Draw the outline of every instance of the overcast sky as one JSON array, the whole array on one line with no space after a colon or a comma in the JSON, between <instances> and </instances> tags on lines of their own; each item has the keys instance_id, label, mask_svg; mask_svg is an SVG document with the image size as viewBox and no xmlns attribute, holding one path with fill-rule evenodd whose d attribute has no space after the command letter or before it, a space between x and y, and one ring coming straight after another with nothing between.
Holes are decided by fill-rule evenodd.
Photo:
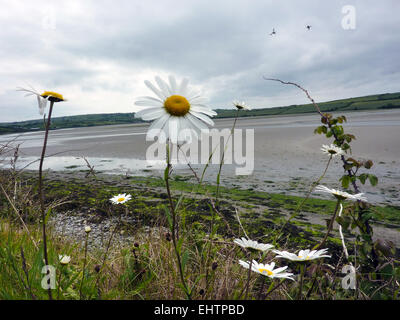
<instances>
[{"instance_id":1,"label":"overcast sky","mask_svg":"<svg viewBox=\"0 0 400 320\"><path fill-rule=\"evenodd\" d=\"M153 80L156 74L164 78L171 74L178 78L189 77L191 84L199 88L208 99L210 108L232 108L232 100L239 99L256 108L308 103L302 92L291 87L263 80L263 75L289 81L295 81L307 88L317 101L323 101L379 93L400 91L400 1L353 0L345 1L288 1L182 0L38 1L0 0L0 122L34 119L40 118L35 98L16 91L16 87L30 85L39 91L49 90L61 93L68 101L56 105L54 116L98 113L135 112L141 109L133 104L137 97L152 94L142 82L146 79ZM352 5L355 9L355 29L343 29L342 22L351 12L341 13L344 5ZM277 34L269 35L274 27ZM311 30L306 30L306 25L311 25Z\"/></svg>"}]
</instances>

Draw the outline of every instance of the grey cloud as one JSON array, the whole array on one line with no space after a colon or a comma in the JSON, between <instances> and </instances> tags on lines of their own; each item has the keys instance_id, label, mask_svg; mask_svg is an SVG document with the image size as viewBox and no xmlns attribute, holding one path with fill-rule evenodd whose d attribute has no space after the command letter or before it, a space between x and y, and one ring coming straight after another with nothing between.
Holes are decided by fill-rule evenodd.
<instances>
[{"instance_id":1,"label":"grey cloud","mask_svg":"<svg viewBox=\"0 0 400 320\"><path fill-rule=\"evenodd\" d=\"M270 107L284 104L305 103L306 99L295 89L262 80L263 75L301 83L322 100L393 91L399 91L400 63L397 56L400 48L398 37L400 30L397 14L400 6L396 0L382 2L354 0L357 22L355 31L341 29L342 7L347 1L322 2L314 0L304 1L184 1L96 1L53 3L38 0L34 5L19 0L12 4L5 2L2 7L10 6L9 16L0 14L0 40L3 44L0 54L3 66L14 66L0 70L0 97L1 121L36 118L36 110L22 111L26 100L11 90L25 81L72 90L79 90L94 97L104 91L103 104L85 105L94 99L71 102L71 108L65 108L62 115L87 112L131 112L133 107L120 99L134 100L132 88L138 73L149 69L190 77L194 83L203 85L210 95L210 105L215 108L228 107L233 99L254 101L254 107ZM56 30L44 30L40 23L44 13L36 7L52 6L55 10ZM277 30L276 36L269 36L273 27ZM113 99L109 97L111 92L121 94ZM307 32L305 24L310 24L313 28Z\"/></svg>"}]
</instances>

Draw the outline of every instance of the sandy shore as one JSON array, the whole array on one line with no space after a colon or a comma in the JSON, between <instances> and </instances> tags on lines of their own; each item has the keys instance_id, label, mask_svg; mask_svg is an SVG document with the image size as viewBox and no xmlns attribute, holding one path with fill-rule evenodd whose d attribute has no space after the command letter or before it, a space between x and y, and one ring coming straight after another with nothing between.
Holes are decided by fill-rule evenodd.
<instances>
[{"instance_id":1,"label":"sandy shore","mask_svg":"<svg viewBox=\"0 0 400 320\"><path fill-rule=\"evenodd\" d=\"M315 135L312 131L321 123L318 114L309 115L247 118L240 118L237 123L237 129L254 129L254 171L251 175L235 176L235 164L226 164L223 168L222 183L227 186L234 186L290 194L303 195L309 189L309 185L321 175L325 168L328 159L319 150L322 144L332 143L325 136ZM95 169L103 172L123 174L127 172L138 175L162 175L162 165L158 167L147 164L145 158L147 148L152 144L145 141L145 135L148 125L140 124L109 126L55 130L50 133L47 155L58 153L56 156L46 159L45 166L54 170L87 170L86 164L81 157L86 157ZM345 113L348 121L344 126L346 132L354 134L357 139L352 144L353 157L373 160L374 164L370 172L379 177L379 186L361 185L362 192L366 192L368 199L374 202L400 205L398 186L400 182L400 134L400 110L388 110L384 111ZM21 143L19 165L21 167L36 159L40 153L43 133L36 132L23 134L15 142ZM341 187L338 181L343 171L340 161L336 160L331 163L323 183L335 188ZM219 129L232 127L233 119L217 119L215 127ZM218 165L214 164L207 170L206 181L215 181ZM191 173L186 166L176 166L175 174L186 175ZM0 141L7 141L14 135L0 136ZM37 163L27 167L33 170ZM198 171L204 166L194 166ZM8 164L3 162L3 167Z\"/></svg>"}]
</instances>

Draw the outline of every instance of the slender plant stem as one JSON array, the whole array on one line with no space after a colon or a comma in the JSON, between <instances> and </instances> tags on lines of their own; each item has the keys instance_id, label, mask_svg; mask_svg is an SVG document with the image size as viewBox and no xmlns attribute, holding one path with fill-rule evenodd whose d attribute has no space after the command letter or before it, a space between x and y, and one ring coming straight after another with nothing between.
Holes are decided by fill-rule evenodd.
<instances>
[{"instance_id":1,"label":"slender plant stem","mask_svg":"<svg viewBox=\"0 0 400 320\"><path fill-rule=\"evenodd\" d=\"M305 266L304 263L301 263L300 266L300 286L298 295L297 300L302 300L303 283L305 270Z\"/></svg>"},{"instance_id":2,"label":"slender plant stem","mask_svg":"<svg viewBox=\"0 0 400 320\"><path fill-rule=\"evenodd\" d=\"M61 280L62 273L63 269L63 265L61 265L60 272L58 280L57 296L57 300L61 299L60 298L60 294Z\"/></svg>"},{"instance_id":3,"label":"slender plant stem","mask_svg":"<svg viewBox=\"0 0 400 320\"><path fill-rule=\"evenodd\" d=\"M262 278L262 280L260 281L262 281L259 292L258 296L258 300L261 300L262 294L265 284L265 276L261 276ZM270 287L270 289L273 285L273 280Z\"/></svg>"},{"instance_id":4,"label":"slender plant stem","mask_svg":"<svg viewBox=\"0 0 400 320\"><path fill-rule=\"evenodd\" d=\"M114 226L113 230L108 240L108 241L101 265L98 274L97 272L96 282L96 286L98 289L97 291L98 295L98 299L102 298L101 297L101 291L99 286L100 276L100 275L103 270L104 269L108 254L109 251L111 246L112 240L117 230L121 224L122 222L121 215L119 215L119 219L118 223Z\"/></svg>"},{"instance_id":5,"label":"slender plant stem","mask_svg":"<svg viewBox=\"0 0 400 320\"><path fill-rule=\"evenodd\" d=\"M244 299L247 300L249 287L251 275L252 264L253 260L251 256L249 267L248 275L246 284L245 288L247 289L245 291L245 295Z\"/></svg>"},{"instance_id":6,"label":"slender plant stem","mask_svg":"<svg viewBox=\"0 0 400 320\"><path fill-rule=\"evenodd\" d=\"M339 223L339 232L341 239L344 253L347 260L349 260L349 256L347 248L345 243L345 239L342 231L342 227ZM340 207L338 215L340 218L343 208L342 204L340 202Z\"/></svg>"},{"instance_id":7,"label":"slender plant stem","mask_svg":"<svg viewBox=\"0 0 400 320\"><path fill-rule=\"evenodd\" d=\"M264 297L264 299L274 291L281 286L284 282L283 279L281 282L274 287L272 289L272 284L274 283L272 283Z\"/></svg>"},{"instance_id":8,"label":"slender plant stem","mask_svg":"<svg viewBox=\"0 0 400 320\"><path fill-rule=\"evenodd\" d=\"M43 165L47 144L49 130L50 128L52 111L53 109L54 101L50 101L50 107L46 125L45 126L45 135L44 140L39 166L39 196L41 212L42 224L42 228L43 246L45 265L49 265L47 249L46 223L46 219L44 199L43 188ZM48 295L50 300L52 300L51 288L48 288Z\"/></svg>"},{"instance_id":9,"label":"slender plant stem","mask_svg":"<svg viewBox=\"0 0 400 320\"><path fill-rule=\"evenodd\" d=\"M274 244L276 244L276 242L279 236L281 235L284 228L298 213L301 208L308 199L314 189L324 177L325 176L330 164L332 157L331 155L324 170L324 171L317 181L313 182L307 195L301 202L297 207L294 212L286 221L280 229L280 230L274 240Z\"/></svg>"},{"instance_id":10,"label":"slender plant stem","mask_svg":"<svg viewBox=\"0 0 400 320\"><path fill-rule=\"evenodd\" d=\"M87 261L87 257L88 241L89 233L86 233L85 245L84 262L82 272L82 276L81 280L79 294L80 292L80 300L82 300L82 289L85 276L86 265Z\"/></svg>"},{"instance_id":11,"label":"slender plant stem","mask_svg":"<svg viewBox=\"0 0 400 320\"><path fill-rule=\"evenodd\" d=\"M313 279L313 280L312 284L306 295L306 299L310 297L312 291L317 280L318 272L320 268L321 264L318 264L317 268L314 273L315 275Z\"/></svg>"},{"instance_id":12,"label":"slender plant stem","mask_svg":"<svg viewBox=\"0 0 400 320\"><path fill-rule=\"evenodd\" d=\"M166 186L168 197L172 218L171 235L177 260L178 267L181 281L186 294L188 299L191 300L191 294L188 289L184 277L181 260L179 252L177 246L177 241L176 218L176 212L171 193L169 182L169 177L172 166L170 162L170 155L169 140L167 140L166 148L167 164L165 179Z\"/></svg>"},{"instance_id":13,"label":"slender plant stem","mask_svg":"<svg viewBox=\"0 0 400 320\"><path fill-rule=\"evenodd\" d=\"M327 232L326 233L324 237L320 243L316 245L316 246L312 249L317 250L323 246L327 239L333 227L333 226L340 203L341 205L341 201L339 198L336 203L336 204L335 208L334 213L329 223Z\"/></svg>"},{"instance_id":14,"label":"slender plant stem","mask_svg":"<svg viewBox=\"0 0 400 320\"><path fill-rule=\"evenodd\" d=\"M216 201L217 207L219 204L219 199L220 181L220 177L225 156L226 148L227 150L228 144L230 139L233 134L236 124L238 118L239 110L238 108L237 110L232 128L230 134L226 143L224 147L221 161L219 165L219 170L217 176L217 182L216 197Z\"/></svg>"}]
</instances>

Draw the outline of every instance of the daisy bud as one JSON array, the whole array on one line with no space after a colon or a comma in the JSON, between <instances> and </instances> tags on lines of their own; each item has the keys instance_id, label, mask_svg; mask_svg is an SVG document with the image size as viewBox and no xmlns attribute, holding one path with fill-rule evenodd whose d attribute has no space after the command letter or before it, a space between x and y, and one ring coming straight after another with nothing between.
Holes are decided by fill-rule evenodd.
<instances>
[{"instance_id":1,"label":"daisy bud","mask_svg":"<svg viewBox=\"0 0 400 320\"><path fill-rule=\"evenodd\" d=\"M92 232L91 231L91 227L90 226L86 226L85 228L85 232L88 233Z\"/></svg>"},{"instance_id":2,"label":"daisy bud","mask_svg":"<svg viewBox=\"0 0 400 320\"><path fill-rule=\"evenodd\" d=\"M63 265L67 265L70 262L71 258L70 256L64 255L59 255L59 259L61 264Z\"/></svg>"}]
</instances>

